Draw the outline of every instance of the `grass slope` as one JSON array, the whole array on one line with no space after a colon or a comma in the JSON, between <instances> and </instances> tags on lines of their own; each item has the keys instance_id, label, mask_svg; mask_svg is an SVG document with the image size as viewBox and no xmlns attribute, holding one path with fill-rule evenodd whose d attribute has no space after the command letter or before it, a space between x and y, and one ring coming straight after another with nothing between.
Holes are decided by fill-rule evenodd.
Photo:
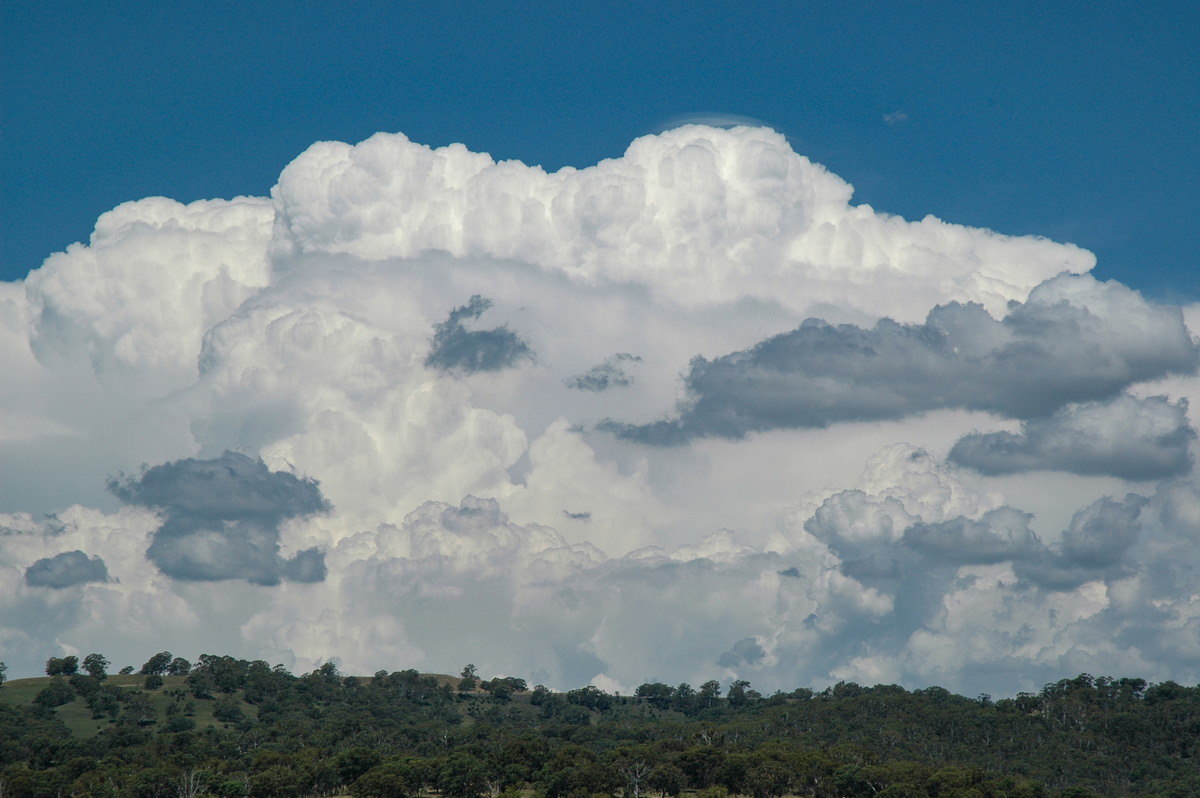
<instances>
[{"instance_id":1,"label":"grass slope","mask_svg":"<svg viewBox=\"0 0 1200 798\"><path fill-rule=\"evenodd\" d=\"M216 699L196 699L189 693L184 676L165 676L161 688L147 691L144 686L146 677L137 675L110 675L104 682L125 690L142 692L148 696L158 719L156 726L164 725L169 707L174 704L180 705L180 712L193 720L197 729L224 725L213 716ZM52 710L76 737L92 737L116 723L113 718L94 719L85 699L78 697L71 701ZM35 696L51 682L51 677L37 677L9 681L0 687L0 701L14 705L31 704ZM231 697L237 699L244 715L249 718L257 717L257 708L243 701L240 692ZM191 704L191 715L183 709Z\"/></svg>"}]
</instances>

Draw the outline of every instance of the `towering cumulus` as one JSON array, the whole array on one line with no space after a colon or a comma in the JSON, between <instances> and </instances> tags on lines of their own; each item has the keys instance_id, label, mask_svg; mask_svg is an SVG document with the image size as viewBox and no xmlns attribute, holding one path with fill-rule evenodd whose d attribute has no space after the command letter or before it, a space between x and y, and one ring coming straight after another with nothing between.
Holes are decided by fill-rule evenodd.
<instances>
[{"instance_id":1,"label":"towering cumulus","mask_svg":"<svg viewBox=\"0 0 1200 798\"><path fill-rule=\"evenodd\" d=\"M467 661L557 687L747 678L761 691L848 680L1012 693L1082 669L1197 682L1200 662L1178 636L1200 622L1188 568L1200 567L1200 485L1193 473L1196 437L1190 411L1200 353L1190 327L1200 310L1156 305L1122 284L1092 278L1093 255L1072 245L925 219L910 221L852 203L852 188L766 128L687 126L635 140L622 157L556 173L452 146L432 150L399 134L315 144L284 168L269 196L180 203L159 196L126 203L101 216L89 241L52 255L22 283L0 284L0 636L11 675L32 675L48 657L99 649L115 662L139 662L152 651L231 652L306 669L335 656L347 674L406 667L448 671Z\"/></svg>"}]
</instances>

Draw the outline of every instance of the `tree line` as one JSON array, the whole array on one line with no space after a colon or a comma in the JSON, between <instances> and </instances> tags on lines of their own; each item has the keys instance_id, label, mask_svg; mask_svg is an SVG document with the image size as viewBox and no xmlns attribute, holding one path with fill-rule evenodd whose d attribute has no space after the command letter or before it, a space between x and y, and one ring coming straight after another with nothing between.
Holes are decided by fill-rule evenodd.
<instances>
[{"instance_id":1,"label":"tree line","mask_svg":"<svg viewBox=\"0 0 1200 798\"><path fill-rule=\"evenodd\" d=\"M1012 698L963 697L937 687L916 690L843 682L820 691L804 688L763 696L746 681L682 684L644 683L627 697L589 686L561 692L505 675L483 680L470 664L455 678L404 670L363 677L342 675L332 661L299 676L262 661L206 654L193 663L160 651L141 667L109 676L105 657L50 659L45 678L6 685L0 699L24 689L27 700L0 700L0 794L5 798L80 796L147 798L206 795L266 798L349 795L365 798L519 798L641 798L645 796L867 798L1085 798L1089 796L1149 796L1165 798L1200 795L1200 687L1082 674Z\"/></svg>"}]
</instances>

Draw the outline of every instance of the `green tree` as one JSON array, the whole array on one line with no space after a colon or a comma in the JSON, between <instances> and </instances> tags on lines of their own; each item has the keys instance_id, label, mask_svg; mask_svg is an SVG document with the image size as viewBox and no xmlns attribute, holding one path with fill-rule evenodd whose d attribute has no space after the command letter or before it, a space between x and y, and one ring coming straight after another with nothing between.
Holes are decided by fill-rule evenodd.
<instances>
[{"instance_id":1,"label":"green tree","mask_svg":"<svg viewBox=\"0 0 1200 798\"><path fill-rule=\"evenodd\" d=\"M745 680L735 680L730 687L727 694L727 701L731 707L739 708L746 705L750 699L752 695L758 696L757 692L748 689L750 686L750 682Z\"/></svg>"},{"instance_id":2,"label":"green tree","mask_svg":"<svg viewBox=\"0 0 1200 798\"><path fill-rule=\"evenodd\" d=\"M152 656L144 663L139 672L139 675L163 675L167 673L170 664L172 660L172 654L168 651L163 651Z\"/></svg>"},{"instance_id":3,"label":"green tree","mask_svg":"<svg viewBox=\"0 0 1200 798\"><path fill-rule=\"evenodd\" d=\"M697 699L702 707L708 708L716 705L721 693L720 683L714 680L710 680L702 684L697 694Z\"/></svg>"},{"instance_id":4,"label":"green tree","mask_svg":"<svg viewBox=\"0 0 1200 798\"><path fill-rule=\"evenodd\" d=\"M107 668L110 663L103 655L96 653L90 653L83 661L84 670L92 677L99 680L107 679Z\"/></svg>"},{"instance_id":5,"label":"green tree","mask_svg":"<svg viewBox=\"0 0 1200 798\"><path fill-rule=\"evenodd\" d=\"M612 696L594 685L590 685L586 687L568 691L566 695L568 702L600 712L610 709L612 705Z\"/></svg>"},{"instance_id":6,"label":"green tree","mask_svg":"<svg viewBox=\"0 0 1200 798\"><path fill-rule=\"evenodd\" d=\"M78 669L78 658L73 656L69 656L64 658L53 657L48 659L46 663L45 670L46 675L51 676L55 676L74 675Z\"/></svg>"},{"instance_id":7,"label":"green tree","mask_svg":"<svg viewBox=\"0 0 1200 798\"><path fill-rule=\"evenodd\" d=\"M123 695L121 689L106 685L86 697L87 704L92 713L92 718L98 720L107 716L116 718L120 711L120 700Z\"/></svg>"},{"instance_id":8,"label":"green tree","mask_svg":"<svg viewBox=\"0 0 1200 798\"><path fill-rule=\"evenodd\" d=\"M174 657L167 668L167 675L176 676L186 676L190 671L192 666L189 661L181 657Z\"/></svg>"},{"instance_id":9,"label":"green tree","mask_svg":"<svg viewBox=\"0 0 1200 798\"><path fill-rule=\"evenodd\" d=\"M281 765L274 765L255 775L250 779L249 794L253 798L292 798L301 794L302 788L300 774L294 772L292 768Z\"/></svg>"},{"instance_id":10,"label":"green tree","mask_svg":"<svg viewBox=\"0 0 1200 798\"><path fill-rule=\"evenodd\" d=\"M660 682L654 683L645 683L636 688L634 695L644 700L656 709L663 710L669 707L674 690L668 685Z\"/></svg>"},{"instance_id":11,"label":"green tree","mask_svg":"<svg viewBox=\"0 0 1200 798\"><path fill-rule=\"evenodd\" d=\"M476 687L477 681L477 670L474 664L468 663L462 670L460 674L460 680L458 684L458 690L461 692L473 691Z\"/></svg>"},{"instance_id":12,"label":"green tree","mask_svg":"<svg viewBox=\"0 0 1200 798\"><path fill-rule=\"evenodd\" d=\"M135 692L124 697L124 707L118 718L118 723L131 726L147 726L156 722L156 711L150 700L144 693Z\"/></svg>"},{"instance_id":13,"label":"green tree","mask_svg":"<svg viewBox=\"0 0 1200 798\"><path fill-rule=\"evenodd\" d=\"M51 708L63 705L72 701L76 698L76 692L67 681L59 677L54 677L49 684L35 695L33 703L44 707Z\"/></svg>"},{"instance_id":14,"label":"green tree","mask_svg":"<svg viewBox=\"0 0 1200 798\"><path fill-rule=\"evenodd\" d=\"M753 767L746 773L746 787L754 798L778 798L790 792L791 782L790 774L787 768L780 763L768 761Z\"/></svg>"},{"instance_id":15,"label":"green tree","mask_svg":"<svg viewBox=\"0 0 1200 798\"><path fill-rule=\"evenodd\" d=\"M352 784L371 769L376 767L382 761L382 755L375 749L363 747L354 747L342 752L337 756L336 765L339 776L344 784Z\"/></svg>"},{"instance_id":16,"label":"green tree","mask_svg":"<svg viewBox=\"0 0 1200 798\"><path fill-rule=\"evenodd\" d=\"M427 766L425 761L410 757L390 760L374 767L361 776L351 785L350 793L357 798L411 798L417 796L427 781Z\"/></svg>"},{"instance_id":17,"label":"green tree","mask_svg":"<svg viewBox=\"0 0 1200 798\"><path fill-rule=\"evenodd\" d=\"M215 702L213 709L213 714L214 718L224 723L238 723L244 719L244 715L242 710L240 701L234 698L228 697L222 697Z\"/></svg>"},{"instance_id":18,"label":"green tree","mask_svg":"<svg viewBox=\"0 0 1200 798\"><path fill-rule=\"evenodd\" d=\"M459 751L451 754L445 761L438 775L438 787L447 798L477 798L488 789L487 775L482 762L474 756L465 752Z\"/></svg>"},{"instance_id":19,"label":"green tree","mask_svg":"<svg viewBox=\"0 0 1200 798\"><path fill-rule=\"evenodd\" d=\"M681 769L670 763L656 765L649 775L648 782L649 787L665 796L679 796L684 787L685 778Z\"/></svg>"}]
</instances>

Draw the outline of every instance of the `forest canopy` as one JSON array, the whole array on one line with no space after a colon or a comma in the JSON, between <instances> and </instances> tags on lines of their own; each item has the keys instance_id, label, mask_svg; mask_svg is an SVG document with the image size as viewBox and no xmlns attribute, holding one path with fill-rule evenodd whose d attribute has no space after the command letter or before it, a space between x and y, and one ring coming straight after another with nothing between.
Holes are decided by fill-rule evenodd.
<instances>
[{"instance_id":1,"label":"forest canopy","mask_svg":"<svg viewBox=\"0 0 1200 798\"><path fill-rule=\"evenodd\" d=\"M985 798L1085 798L1091 796L1193 796L1200 793L1200 687L1081 674L1011 698L963 697L938 687L919 689L842 682L820 691L804 688L763 696L747 682L688 684L643 683L630 695L612 694L592 685L561 692L512 676L479 677L473 664L457 676L422 674L413 669L363 676L343 675L333 661L298 677L281 666L206 653L194 663L161 651L135 672L131 665L110 676L102 655L48 660L46 677L0 682L0 793L7 798L76 795L146 798L161 796L401 796L586 798L697 795L703 798L978 796Z\"/></svg>"}]
</instances>

